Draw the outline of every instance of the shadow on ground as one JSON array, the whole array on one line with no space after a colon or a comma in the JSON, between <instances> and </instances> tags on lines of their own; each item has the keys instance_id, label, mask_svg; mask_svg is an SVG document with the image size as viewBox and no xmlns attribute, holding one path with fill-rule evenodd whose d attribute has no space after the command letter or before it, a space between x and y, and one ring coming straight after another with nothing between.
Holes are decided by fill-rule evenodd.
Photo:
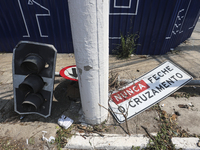
<instances>
[{"instance_id":1,"label":"shadow on ground","mask_svg":"<svg viewBox=\"0 0 200 150\"><path fill-rule=\"evenodd\" d=\"M27 115L20 115L14 112L14 100L12 94L12 84L6 85L1 85L0 104L0 123L6 123L13 124L21 122L21 123L30 122L36 122L53 123L57 124L57 120L63 115L73 119L75 124L80 123L79 120L82 114L79 113L81 108L80 96L77 82L70 81L56 76L55 81L54 98L53 98L51 115L47 118L37 115L33 114ZM145 131L140 126L144 126L148 128L151 132L157 132L159 129L157 121L153 118L158 117L158 115L154 109L150 108L151 109L147 110L131 119L127 121L128 125L130 134L145 134ZM109 114L108 120L106 124L109 128L109 131L106 133L117 134L115 133L122 134L128 134L126 123L119 124L112 115ZM180 94L181 93L189 93L189 96L200 96L200 86L185 86L180 89L175 93L179 94L178 96L185 96L185 94ZM23 120L19 118L23 116Z\"/></svg>"},{"instance_id":2,"label":"shadow on ground","mask_svg":"<svg viewBox=\"0 0 200 150\"><path fill-rule=\"evenodd\" d=\"M34 114L22 115L17 114L14 110L14 100L12 92L12 84L6 85L0 85L1 89L5 89L1 92L0 97L0 123L13 123L21 121L22 122L33 122L35 121L53 123L57 123L57 121L61 116L62 114L66 114L77 122L78 118L78 111L79 111L81 107L79 90L78 85L76 82L71 81L64 79L60 77L56 77L55 80L54 90L54 94L51 111L51 115L49 117L45 118L39 115Z\"/></svg>"}]
</instances>

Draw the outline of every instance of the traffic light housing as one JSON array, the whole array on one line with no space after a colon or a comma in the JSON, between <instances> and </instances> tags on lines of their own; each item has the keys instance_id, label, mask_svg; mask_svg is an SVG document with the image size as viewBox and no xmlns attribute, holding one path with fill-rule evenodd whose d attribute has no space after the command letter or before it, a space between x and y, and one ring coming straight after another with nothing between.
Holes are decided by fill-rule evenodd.
<instances>
[{"instance_id":1,"label":"traffic light housing","mask_svg":"<svg viewBox=\"0 0 200 150\"><path fill-rule=\"evenodd\" d=\"M53 97L54 80L55 74L55 70L57 50L55 49L53 45L39 43L26 41L21 41L16 46L13 51L13 80L14 102L14 109L17 113L22 114L37 114L46 117L50 116Z\"/></svg>"}]
</instances>

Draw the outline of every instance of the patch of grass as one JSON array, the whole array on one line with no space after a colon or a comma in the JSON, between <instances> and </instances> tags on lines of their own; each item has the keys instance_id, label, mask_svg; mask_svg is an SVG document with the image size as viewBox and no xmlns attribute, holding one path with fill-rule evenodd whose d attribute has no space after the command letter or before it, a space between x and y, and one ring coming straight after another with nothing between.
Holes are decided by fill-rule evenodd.
<instances>
[{"instance_id":1,"label":"patch of grass","mask_svg":"<svg viewBox=\"0 0 200 150\"><path fill-rule=\"evenodd\" d=\"M10 140L9 139L5 139L7 140L1 141L0 145L1 143L1 148L7 150L14 148L14 146L10 144Z\"/></svg>"},{"instance_id":2,"label":"patch of grass","mask_svg":"<svg viewBox=\"0 0 200 150\"><path fill-rule=\"evenodd\" d=\"M57 126L56 125L56 129L59 129L61 127Z\"/></svg>"},{"instance_id":3,"label":"patch of grass","mask_svg":"<svg viewBox=\"0 0 200 150\"><path fill-rule=\"evenodd\" d=\"M69 139L73 136L72 131L74 129L74 125L72 125L67 129L61 128L55 133L57 134L56 137L55 141L57 145L58 150L59 150L65 146L67 144L68 140Z\"/></svg>"},{"instance_id":4,"label":"patch of grass","mask_svg":"<svg viewBox=\"0 0 200 150\"><path fill-rule=\"evenodd\" d=\"M192 137L196 135L191 135L186 131L181 129L177 124L172 118L173 115L171 116L165 112L166 111L161 110L160 106L157 104L156 106L155 104L154 110L156 110L159 116L159 118L155 118L155 120L159 122L159 127L160 131L158 132L156 136L149 135L150 139L150 140L146 148L142 149L149 150L170 150L175 150L175 145L172 143L171 138L174 137ZM146 132L148 133L147 130Z\"/></svg>"},{"instance_id":5,"label":"patch of grass","mask_svg":"<svg viewBox=\"0 0 200 150\"><path fill-rule=\"evenodd\" d=\"M138 145L137 147L133 146L132 146L131 150L140 150L140 147Z\"/></svg>"},{"instance_id":6,"label":"patch of grass","mask_svg":"<svg viewBox=\"0 0 200 150\"><path fill-rule=\"evenodd\" d=\"M99 132L108 132L109 129L108 128L106 125L107 120L106 120L99 125L95 125L93 126L93 130Z\"/></svg>"},{"instance_id":7,"label":"patch of grass","mask_svg":"<svg viewBox=\"0 0 200 150\"><path fill-rule=\"evenodd\" d=\"M139 35L137 34L132 34L125 36L121 35L121 43L117 49L117 52L116 53L118 58L123 59L129 58L131 55L132 54L135 52L136 48L136 46L139 44L136 44L137 39L138 41Z\"/></svg>"},{"instance_id":8,"label":"patch of grass","mask_svg":"<svg viewBox=\"0 0 200 150\"><path fill-rule=\"evenodd\" d=\"M32 145L36 144L35 143L35 139L36 138L33 137L29 138L28 143Z\"/></svg>"}]
</instances>

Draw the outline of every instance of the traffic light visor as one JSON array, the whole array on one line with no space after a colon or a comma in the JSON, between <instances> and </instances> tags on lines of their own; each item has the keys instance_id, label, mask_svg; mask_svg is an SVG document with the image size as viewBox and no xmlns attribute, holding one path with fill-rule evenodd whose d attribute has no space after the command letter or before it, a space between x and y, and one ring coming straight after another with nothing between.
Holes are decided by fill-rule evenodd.
<instances>
[{"instance_id":1,"label":"traffic light visor","mask_svg":"<svg viewBox=\"0 0 200 150\"><path fill-rule=\"evenodd\" d=\"M34 53L30 53L32 54L28 54L22 63L20 67L22 71L26 72L35 73L39 73L45 66L45 62L43 58L39 55Z\"/></svg>"}]
</instances>

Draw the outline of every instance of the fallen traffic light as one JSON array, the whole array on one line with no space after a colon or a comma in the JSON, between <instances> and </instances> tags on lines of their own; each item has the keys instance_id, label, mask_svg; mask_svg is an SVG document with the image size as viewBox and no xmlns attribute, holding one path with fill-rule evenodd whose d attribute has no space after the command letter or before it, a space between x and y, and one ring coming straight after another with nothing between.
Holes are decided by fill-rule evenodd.
<instances>
[{"instance_id":1,"label":"fallen traffic light","mask_svg":"<svg viewBox=\"0 0 200 150\"><path fill-rule=\"evenodd\" d=\"M17 113L22 114L38 114L44 117L50 116L53 96L54 81L57 50L55 49L53 45L25 41L21 41L16 46L13 51L13 79L14 101L14 108Z\"/></svg>"}]
</instances>

